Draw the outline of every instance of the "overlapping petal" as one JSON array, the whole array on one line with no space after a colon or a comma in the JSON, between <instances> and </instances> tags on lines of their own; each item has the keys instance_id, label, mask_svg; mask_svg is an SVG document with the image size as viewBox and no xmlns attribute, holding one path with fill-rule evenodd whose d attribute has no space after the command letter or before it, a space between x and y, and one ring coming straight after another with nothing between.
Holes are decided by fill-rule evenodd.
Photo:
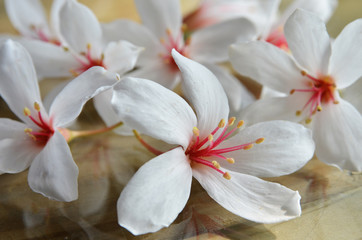
<instances>
[{"instance_id":1,"label":"overlapping petal","mask_svg":"<svg viewBox=\"0 0 362 240\"><path fill-rule=\"evenodd\" d=\"M203 28L195 32L191 36L191 43L189 47L190 57L196 61L203 62L213 62L211 63L219 62L228 61L228 49L229 45L237 42L241 42L248 41L256 37L256 31L254 25L250 21L245 18L238 18L216 24L209 27Z\"/></svg>"},{"instance_id":2,"label":"overlapping petal","mask_svg":"<svg viewBox=\"0 0 362 240\"><path fill-rule=\"evenodd\" d=\"M182 146L186 149L192 136L192 130L197 124L196 116L190 106L179 96L175 93L165 88L158 84L148 80L135 78L125 78L114 86L114 92L112 100L112 105L117 113L126 125L139 131L145 134L164 141L171 144L178 144Z\"/></svg>"},{"instance_id":3,"label":"overlapping petal","mask_svg":"<svg viewBox=\"0 0 362 240\"><path fill-rule=\"evenodd\" d=\"M58 127L65 126L74 120L80 113L85 103L90 99L101 92L106 90L110 88L117 82L118 76L117 74L107 71L101 67L93 67L79 76L73 80L66 86L63 89L57 96L54 100L50 108L49 113L53 121L53 125Z\"/></svg>"},{"instance_id":4,"label":"overlapping petal","mask_svg":"<svg viewBox=\"0 0 362 240\"><path fill-rule=\"evenodd\" d=\"M36 38L36 39L40 37L34 29L41 30L44 34L49 35L49 30L46 18L44 9L40 1L41 0L29 0L25 1L19 0L5 0L5 5L7 14L15 28L23 35L27 37Z\"/></svg>"},{"instance_id":5,"label":"overlapping petal","mask_svg":"<svg viewBox=\"0 0 362 240\"><path fill-rule=\"evenodd\" d=\"M217 171L211 171L206 167L193 167L193 175L213 199L226 209L237 215L255 222L270 223L285 221L300 216L301 212L300 203L300 197L299 193L291 190L277 183L267 182L256 177L235 172L229 172L231 176L230 180L224 179Z\"/></svg>"},{"instance_id":6,"label":"overlapping petal","mask_svg":"<svg viewBox=\"0 0 362 240\"><path fill-rule=\"evenodd\" d=\"M32 108L34 103L37 102L41 105L41 100L37 78L31 57L24 47L17 43L11 40L8 40L0 46L0 73L1 77L0 86L0 94L7 103L10 108L23 122L30 123L30 119L24 115L23 111L25 107Z\"/></svg>"},{"instance_id":7,"label":"overlapping petal","mask_svg":"<svg viewBox=\"0 0 362 240\"><path fill-rule=\"evenodd\" d=\"M41 148L37 147L35 142L31 137L27 136L24 130L27 126L20 122L8 119L1 118L0 121L0 150L1 154L0 159L0 171L10 173L16 173L20 172L24 170L29 166L36 155L40 152Z\"/></svg>"},{"instance_id":8,"label":"overlapping petal","mask_svg":"<svg viewBox=\"0 0 362 240\"><path fill-rule=\"evenodd\" d=\"M231 157L235 159L235 163L231 165L226 163L220 162L222 166L233 171L260 177L275 177L289 174L298 170L308 162L313 157L315 148L311 130L304 127L300 124L279 120L277 121L263 122L253 125L242 130L236 135L222 143L218 148L226 148L248 143L264 137L265 141L248 150L241 150L225 154L226 157Z\"/></svg>"},{"instance_id":9,"label":"overlapping petal","mask_svg":"<svg viewBox=\"0 0 362 240\"><path fill-rule=\"evenodd\" d=\"M78 174L78 167L74 162L69 148L67 143L63 136L57 131L55 131L53 136L49 140L41 152L36 157L29 168L28 179L29 185L33 191L40 193L45 196L55 200L69 202L78 198L78 186L77 182Z\"/></svg>"},{"instance_id":10,"label":"overlapping petal","mask_svg":"<svg viewBox=\"0 0 362 240\"><path fill-rule=\"evenodd\" d=\"M167 29L171 31L176 34L180 31L182 22L182 18L181 13L180 4L178 0L170 0L166 1L162 0L135 0L136 7L144 25L149 29L159 38L163 38L167 37Z\"/></svg>"},{"instance_id":11,"label":"overlapping petal","mask_svg":"<svg viewBox=\"0 0 362 240\"><path fill-rule=\"evenodd\" d=\"M117 203L118 219L119 224L127 229L135 235L158 231L158 230L171 224L184 207L189 197L192 178L192 173L191 168L182 148L178 147L163 154L151 160L141 167L123 190Z\"/></svg>"},{"instance_id":12,"label":"overlapping petal","mask_svg":"<svg viewBox=\"0 0 362 240\"><path fill-rule=\"evenodd\" d=\"M121 75L133 69L136 63L138 56L141 52L142 48L136 46L126 41L119 41L117 42L110 42L107 46L104 51L104 63L108 71L116 72Z\"/></svg>"},{"instance_id":13,"label":"overlapping petal","mask_svg":"<svg viewBox=\"0 0 362 240\"><path fill-rule=\"evenodd\" d=\"M75 52L79 53L87 51L87 45L91 44L92 55L96 56L100 56L102 48L102 30L99 22L94 14L90 9L74 0L67 0L60 10L59 17L63 21L60 21L60 27L61 35L65 38L66 42Z\"/></svg>"},{"instance_id":14,"label":"overlapping petal","mask_svg":"<svg viewBox=\"0 0 362 240\"><path fill-rule=\"evenodd\" d=\"M361 46L362 38L362 19L358 19L347 25L342 31L333 43L332 48L332 53L330 61L329 72L334 78L338 88L343 88L347 87L353 83L362 76L362 50Z\"/></svg>"},{"instance_id":15,"label":"overlapping petal","mask_svg":"<svg viewBox=\"0 0 362 240\"><path fill-rule=\"evenodd\" d=\"M232 65L236 71L242 75L249 77L260 83L278 91L286 93L289 93L292 88L304 88L302 81L303 77L300 73L300 70L290 56L286 52L271 44L259 41L255 41L253 42L236 44L231 46L229 52Z\"/></svg>"},{"instance_id":16,"label":"overlapping petal","mask_svg":"<svg viewBox=\"0 0 362 240\"><path fill-rule=\"evenodd\" d=\"M217 126L221 119L227 119L229 112L228 100L223 88L218 80L206 67L183 56L173 49L172 53L173 57L179 68L182 74L183 81L182 82L185 96L190 102L196 113L198 121L197 127L200 129L200 138L206 137Z\"/></svg>"},{"instance_id":17,"label":"overlapping petal","mask_svg":"<svg viewBox=\"0 0 362 240\"><path fill-rule=\"evenodd\" d=\"M362 163L361 159L362 153L362 116L352 105L343 99L339 99L339 104L335 104L331 103L324 106L322 111L318 113L318 118L315 118L314 129L314 137L316 144L316 156L322 161L339 167L342 169L353 171L362 171Z\"/></svg>"},{"instance_id":18,"label":"overlapping petal","mask_svg":"<svg viewBox=\"0 0 362 240\"><path fill-rule=\"evenodd\" d=\"M288 45L293 54L294 57L299 64L310 73L316 75L317 78L320 75L328 75L328 70L329 58L331 54L331 48L330 39L324 22L313 13L298 8L290 17L286 23L284 30Z\"/></svg>"}]
</instances>

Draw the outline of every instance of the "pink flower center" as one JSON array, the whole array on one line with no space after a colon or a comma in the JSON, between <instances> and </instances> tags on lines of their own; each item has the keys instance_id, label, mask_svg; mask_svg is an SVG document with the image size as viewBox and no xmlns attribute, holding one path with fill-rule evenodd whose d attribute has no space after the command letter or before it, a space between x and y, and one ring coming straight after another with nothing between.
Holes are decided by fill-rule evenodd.
<instances>
[{"instance_id":1,"label":"pink flower center","mask_svg":"<svg viewBox=\"0 0 362 240\"><path fill-rule=\"evenodd\" d=\"M243 125L243 121L239 121L236 127L227 132L228 128L232 126L235 121L235 117L230 118L226 126L225 125L225 121L223 118L218 125L208 136L201 140L199 136L199 131L196 127L193 129L194 137L189 146L185 152L188 156L191 161L191 164L201 164L215 170L223 175L224 178L229 179L231 178L228 172L225 172L220 169L220 164L216 159L227 162L232 164L236 161L232 158L228 158L222 155L231 152L241 150L247 150L253 147L254 143L258 144L263 142L265 138L260 138L252 142L247 143L225 148L217 148L220 144L236 131L239 128ZM215 140L214 138L215 134L219 132L220 130L221 132Z\"/></svg>"},{"instance_id":2,"label":"pink flower center","mask_svg":"<svg viewBox=\"0 0 362 240\"><path fill-rule=\"evenodd\" d=\"M283 28L278 28L270 33L266 40L268 42L274 45L279 48L283 49L284 50L289 50L287 41L283 32Z\"/></svg>"},{"instance_id":3,"label":"pink flower center","mask_svg":"<svg viewBox=\"0 0 362 240\"><path fill-rule=\"evenodd\" d=\"M178 67L173 58L171 53L173 49L177 50L180 54L186 57L188 57L188 50L187 48L190 43L190 37L186 39L186 41L185 42L183 38L184 34L183 33L184 29L181 30L175 38L171 31L168 28L167 33L167 38L166 40L162 38L160 41L164 47L165 51L164 53L160 53L159 55L165 64L169 65L171 71L179 71Z\"/></svg>"},{"instance_id":4,"label":"pink flower center","mask_svg":"<svg viewBox=\"0 0 362 240\"><path fill-rule=\"evenodd\" d=\"M81 57L79 57L75 56L76 59L81 65L82 66L76 69L71 69L70 72L75 76L77 76L91 68L95 66L100 66L106 68L103 61L104 59L104 55L102 54L100 58L95 58L91 53L91 44L88 44L87 47L87 51L81 53Z\"/></svg>"},{"instance_id":5,"label":"pink flower center","mask_svg":"<svg viewBox=\"0 0 362 240\"><path fill-rule=\"evenodd\" d=\"M24 115L28 117L29 117L34 124L40 128L35 131L31 128L27 128L23 131L29 136L38 143L42 145L45 145L49 139L54 133L54 130L50 123L45 122L43 118L41 113L39 104L36 101L34 104L34 108L37 112L37 114L33 117L30 110L28 108L24 108Z\"/></svg>"},{"instance_id":6,"label":"pink flower center","mask_svg":"<svg viewBox=\"0 0 362 240\"><path fill-rule=\"evenodd\" d=\"M303 71L300 73L311 81L308 82L308 88L304 89L292 89L289 94L293 94L294 92L298 92L312 94L308 100L301 110L296 111L296 115L301 115L303 111L306 111L307 116L306 123L310 123L312 114L313 115L318 111L322 111L322 104L332 103L337 104L339 103L335 98L334 94L336 90L336 86L332 77L328 76L323 76L319 78L315 78Z\"/></svg>"}]
</instances>

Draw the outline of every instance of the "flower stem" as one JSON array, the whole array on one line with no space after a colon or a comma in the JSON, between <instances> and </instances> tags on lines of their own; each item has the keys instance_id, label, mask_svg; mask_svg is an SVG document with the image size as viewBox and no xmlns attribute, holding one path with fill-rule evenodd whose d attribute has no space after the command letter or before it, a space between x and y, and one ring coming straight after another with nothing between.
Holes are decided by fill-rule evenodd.
<instances>
[{"instance_id":1,"label":"flower stem","mask_svg":"<svg viewBox=\"0 0 362 240\"><path fill-rule=\"evenodd\" d=\"M94 130L75 131L70 130L66 129L59 129L59 130L66 139L68 143L74 139L77 138L81 137L90 136L111 131L123 125L123 122L119 122L111 126L105 128Z\"/></svg>"}]
</instances>

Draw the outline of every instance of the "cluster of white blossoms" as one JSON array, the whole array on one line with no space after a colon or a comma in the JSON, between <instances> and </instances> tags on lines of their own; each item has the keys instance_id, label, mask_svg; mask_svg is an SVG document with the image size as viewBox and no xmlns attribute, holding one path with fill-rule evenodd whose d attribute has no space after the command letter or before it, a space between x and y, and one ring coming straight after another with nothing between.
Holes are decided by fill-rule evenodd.
<instances>
[{"instance_id":1,"label":"cluster of white blossoms","mask_svg":"<svg viewBox=\"0 0 362 240\"><path fill-rule=\"evenodd\" d=\"M277 183L268 182L258 177L275 177L290 174L300 169L316 154L321 161L349 171L362 171L362 118L358 109L362 109L357 81L362 75L362 19L357 20L349 24L334 41L329 37L324 22L328 20L337 5L337 0L296 0L282 15L278 15L279 0L204 0L196 11L182 18L179 0L134 0L143 24L124 19L108 23L100 23L90 9L75 0L53 0L49 24L39 0L4 0L8 16L21 36L2 35L0 42L0 96L21 121L0 118L0 173L17 173L29 168L28 181L31 189L49 198L61 201L75 201L78 197L78 168L73 160L68 142L77 137L112 130L121 135L133 134L155 157L140 168L121 192L117 205L118 220L120 225L136 235L157 231L171 224L185 206L190 194L192 176L196 179L213 199L230 212L255 222L270 223L285 221L301 215L300 194ZM84 105L92 97L97 111L107 125L104 130L76 131L68 129L81 112ZM263 98L257 99L225 68L219 65L228 61L242 75L249 77L273 91L263 94ZM37 80L66 76L70 80L58 87L42 102ZM170 150L162 152L143 140L142 133L170 144ZM182 88L182 96L172 91L179 84ZM356 108L342 97L351 95Z\"/></svg>"}]
</instances>

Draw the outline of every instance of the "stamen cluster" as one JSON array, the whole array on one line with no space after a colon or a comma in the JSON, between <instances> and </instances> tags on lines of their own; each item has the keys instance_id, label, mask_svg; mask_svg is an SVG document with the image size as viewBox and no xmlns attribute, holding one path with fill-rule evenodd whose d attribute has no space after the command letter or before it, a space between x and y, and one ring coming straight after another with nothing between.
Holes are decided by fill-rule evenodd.
<instances>
[{"instance_id":1,"label":"stamen cluster","mask_svg":"<svg viewBox=\"0 0 362 240\"><path fill-rule=\"evenodd\" d=\"M304 70L300 73L305 76L311 80L309 83L310 88L304 89L292 89L290 92L291 95L295 92L302 92L313 93L309 99L305 105L304 105L302 110L295 111L297 116L301 115L304 110L309 106L309 110L306 121L307 124L311 122L311 116L317 112L322 110L322 103L326 103L333 102L334 104L338 104L338 101L334 98L334 93L336 89L336 86L333 79L329 76L325 76L320 78L315 78L308 74Z\"/></svg>"},{"instance_id":2,"label":"stamen cluster","mask_svg":"<svg viewBox=\"0 0 362 240\"><path fill-rule=\"evenodd\" d=\"M103 61L104 59L104 53L103 55L102 53L100 58L94 58L91 54L91 44L88 44L87 47L87 51L81 53L82 58L77 56L75 56L76 59L82 66L74 70L71 70L71 72L74 76L78 76L80 74L84 72L92 67L96 66L100 66L106 68Z\"/></svg>"},{"instance_id":3,"label":"stamen cluster","mask_svg":"<svg viewBox=\"0 0 362 240\"><path fill-rule=\"evenodd\" d=\"M26 133L33 139L38 143L43 145L46 144L50 137L54 134L54 130L52 126L46 122L44 120L41 113L40 109L40 105L36 102L34 104L34 108L37 112L37 118L39 119L35 119L31 114L31 112L26 106L24 109L24 115L30 118L33 123L39 127L40 129L34 132L32 128L27 128L23 131Z\"/></svg>"},{"instance_id":4,"label":"stamen cluster","mask_svg":"<svg viewBox=\"0 0 362 240\"><path fill-rule=\"evenodd\" d=\"M193 131L194 135L194 139L191 143L187 149L185 153L189 158L191 160L191 164L196 163L204 165L209 167L213 169L222 174L224 178L229 179L231 178L230 173L220 170L220 164L215 159L210 162L209 158L212 157L213 159L218 158L231 164L232 164L236 161L232 158L227 158L222 154L239 150L246 150L251 149L254 145L254 143L258 144L263 142L265 138L260 138L252 142L247 143L231 147L225 148L220 148L216 149L220 144L230 136L238 129L243 125L244 121L239 121L236 127L227 132L228 128L232 126L237 118L231 117L225 127L225 119L221 120L218 125L208 136L203 139L200 139L199 134L199 128L194 127ZM214 138L215 134L219 131L221 132L215 140Z\"/></svg>"}]
</instances>

